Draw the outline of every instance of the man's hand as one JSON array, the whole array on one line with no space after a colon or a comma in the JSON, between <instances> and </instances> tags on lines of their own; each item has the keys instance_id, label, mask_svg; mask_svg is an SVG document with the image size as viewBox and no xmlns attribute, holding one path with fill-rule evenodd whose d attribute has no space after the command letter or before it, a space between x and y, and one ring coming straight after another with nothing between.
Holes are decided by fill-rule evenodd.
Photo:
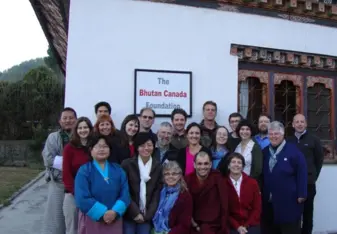
<instances>
[{"instance_id":1,"label":"man's hand","mask_svg":"<svg viewBox=\"0 0 337 234\"><path fill-rule=\"evenodd\" d=\"M200 233L200 228L196 222L195 222L193 218L192 217L191 223L192 221L192 227L194 227L198 233L199 231Z\"/></svg>"},{"instance_id":2,"label":"man's hand","mask_svg":"<svg viewBox=\"0 0 337 234\"><path fill-rule=\"evenodd\" d=\"M300 203L300 204L304 202L305 202L306 198L298 198L298 203Z\"/></svg>"}]
</instances>

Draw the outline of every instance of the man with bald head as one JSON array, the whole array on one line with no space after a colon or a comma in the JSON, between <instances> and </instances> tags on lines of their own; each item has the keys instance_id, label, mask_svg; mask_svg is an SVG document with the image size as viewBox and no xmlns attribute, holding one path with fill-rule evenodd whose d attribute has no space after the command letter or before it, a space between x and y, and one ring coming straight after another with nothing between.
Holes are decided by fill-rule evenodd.
<instances>
[{"instance_id":1,"label":"man with bald head","mask_svg":"<svg viewBox=\"0 0 337 234\"><path fill-rule=\"evenodd\" d=\"M315 136L307 131L307 122L305 116L302 114L296 114L293 119L292 125L295 131L294 135L289 137L287 140L297 145L306 158L308 175L307 198L304 205L303 218L302 230L302 234L312 234L313 224L314 198L316 194L316 187L315 183L319 176L322 166L324 157L323 152L322 146L320 140Z\"/></svg>"}]
</instances>

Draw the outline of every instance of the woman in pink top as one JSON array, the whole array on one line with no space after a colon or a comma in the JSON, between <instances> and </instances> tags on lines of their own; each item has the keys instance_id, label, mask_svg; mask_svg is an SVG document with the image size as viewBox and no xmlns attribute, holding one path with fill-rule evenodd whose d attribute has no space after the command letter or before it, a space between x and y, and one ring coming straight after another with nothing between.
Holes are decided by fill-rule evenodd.
<instances>
[{"instance_id":1,"label":"woman in pink top","mask_svg":"<svg viewBox=\"0 0 337 234\"><path fill-rule=\"evenodd\" d=\"M190 124L187 127L185 132L188 143L187 147L180 149L178 153L175 158L169 158L167 159L173 161L177 161L181 168L183 172L183 175L187 175L193 172L194 172L194 158L196 154L202 151L206 152L210 155L212 155L209 149L205 147L200 144L201 134L201 129L200 125L194 122Z\"/></svg>"}]
</instances>

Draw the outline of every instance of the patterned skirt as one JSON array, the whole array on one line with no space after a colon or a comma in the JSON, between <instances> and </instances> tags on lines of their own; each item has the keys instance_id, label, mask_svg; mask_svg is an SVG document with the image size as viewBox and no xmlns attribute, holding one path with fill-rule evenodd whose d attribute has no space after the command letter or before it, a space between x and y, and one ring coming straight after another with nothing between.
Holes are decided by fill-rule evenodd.
<instances>
[{"instance_id":1,"label":"patterned skirt","mask_svg":"<svg viewBox=\"0 0 337 234\"><path fill-rule=\"evenodd\" d=\"M111 224L106 224L101 222L97 222L92 220L87 216L81 212L79 212L78 229L78 234L123 234L123 222L121 218L117 220Z\"/></svg>"}]
</instances>

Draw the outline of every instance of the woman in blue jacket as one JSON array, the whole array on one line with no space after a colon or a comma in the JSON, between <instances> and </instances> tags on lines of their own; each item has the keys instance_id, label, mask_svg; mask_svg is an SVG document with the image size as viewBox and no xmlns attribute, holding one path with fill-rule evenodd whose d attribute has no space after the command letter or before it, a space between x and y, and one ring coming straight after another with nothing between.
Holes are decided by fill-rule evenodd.
<instances>
[{"instance_id":1,"label":"woman in blue jacket","mask_svg":"<svg viewBox=\"0 0 337 234\"><path fill-rule=\"evenodd\" d=\"M284 136L284 125L276 120L270 124L268 131L269 140L271 144L263 150L264 159L263 166L263 212L262 216L263 224L263 233L284 234L301 234L301 229L300 224L303 211L303 204L307 195L307 171L305 159L303 155L296 146L285 141Z\"/></svg>"},{"instance_id":2,"label":"woman in blue jacket","mask_svg":"<svg viewBox=\"0 0 337 234\"><path fill-rule=\"evenodd\" d=\"M78 234L91 234L98 233L103 234L107 233L122 234L123 230L122 217L130 203L130 199L127 176L122 168L118 164L110 162L109 159L111 146L109 144L109 139L105 136L96 136L91 142L89 146L90 150L91 161L81 166L75 178L75 189L74 193L76 204L80 211L79 215Z\"/></svg>"}]
</instances>

